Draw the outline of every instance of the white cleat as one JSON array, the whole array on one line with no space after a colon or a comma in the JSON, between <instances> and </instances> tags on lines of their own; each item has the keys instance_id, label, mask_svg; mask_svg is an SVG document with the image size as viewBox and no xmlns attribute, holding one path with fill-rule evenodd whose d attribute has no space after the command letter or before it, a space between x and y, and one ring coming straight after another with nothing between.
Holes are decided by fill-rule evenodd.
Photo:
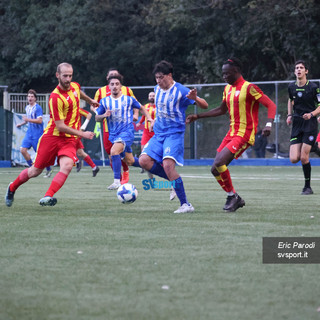
<instances>
[{"instance_id":1,"label":"white cleat","mask_svg":"<svg viewBox=\"0 0 320 320\"><path fill-rule=\"evenodd\" d=\"M180 208L173 212L176 213L185 213L194 212L194 208L191 203L187 204L188 203L184 203Z\"/></svg>"},{"instance_id":2,"label":"white cleat","mask_svg":"<svg viewBox=\"0 0 320 320\"><path fill-rule=\"evenodd\" d=\"M57 199L53 197L47 196L40 199L39 204L42 206L53 206L57 203Z\"/></svg>"},{"instance_id":3,"label":"white cleat","mask_svg":"<svg viewBox=\"0 0 320 320\"><path fill-rule=\"evenodd\" d=\"M172 187L171 186L170 197L170 201L174 200L176 197L177 196L174 188Z\"/></svg>"},{"instance_id":4,"label":"white cleat","mask_svg":"<svg viewBox=\"0 0 320 320\"><path fill-rule=\"evenodd\" d=\"M111 190L117 190L121 185L120 181L119 183L114 182L114 183L107 187L109 188L106 189Z\"/></svg>"}]
</instances>

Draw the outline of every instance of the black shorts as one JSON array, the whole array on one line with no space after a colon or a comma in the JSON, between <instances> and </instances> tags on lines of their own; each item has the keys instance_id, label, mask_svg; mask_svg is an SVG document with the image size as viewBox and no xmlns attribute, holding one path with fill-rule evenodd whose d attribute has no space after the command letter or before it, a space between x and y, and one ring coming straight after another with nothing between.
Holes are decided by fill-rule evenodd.
<instances>
[{"instance_id":1,"label":"black shorts","mask_svg":"<svg viewBox=\"0 0 320 320\"><path fill-rule=\"evenodd\" d=\"M301 143L304 143L308 145L313 146L316 140L317 134L317 130L312 131L314 132L306 132L300 131L297 135L292 134L295 132L292 132L291 138L290 141L290 145Z\"/></svg>"}]
</instances>

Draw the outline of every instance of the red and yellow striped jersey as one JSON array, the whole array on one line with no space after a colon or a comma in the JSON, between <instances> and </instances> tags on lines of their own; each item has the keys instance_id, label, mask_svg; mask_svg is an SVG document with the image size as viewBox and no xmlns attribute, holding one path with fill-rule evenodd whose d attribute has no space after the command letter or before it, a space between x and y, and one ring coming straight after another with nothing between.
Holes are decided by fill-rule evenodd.
<instances>
[{"instance_id":1,"label":"red and yellow striped jersey","mask_svg":"<svg viewBox=\"0 0 320 320\"><path fill-rule=\"evenodd\" d=\"M87 117L87 116L89 113L90 112L82 108L79 108L79 110L80 116Z\"/></svg>"},{"instance_id":2,"label":"red and yellow striped jersey","mask_svg":"<svg viewBox=\"0 0 320 320\"><path fill-rule=\"evenodd\" d=\"M44 135L45 134L56 136L71 137L77 137L66 133L59 132L55 125L55 121L60 120L64 120L64 123L71 128L79 130L80 124L80 116L79 112L80 98L80 85L75 82L71 82L70 86L70 90L66 91L62 90L58 85L51 94L49 99L50 119L48 124L44 131Z\"/></svg>"},{"instance_id":3,"label":"red and yellow striped jersey","mask_svg":"<svg viewBox=\"0 0 320 320\"><path fill-rule=\"evenodd\" d=\"M108 85L105 86L100 88L96 91L94 99L98 102L100 102L100 100L106 97L111 95L111 91ZM136 99L136 98L133 93L133 91L128 87L124 86L123 85L121 89L123 95L130 96ZM103 122L104 131L107 132L108 132L108 128L106 119L104 119Z\"/></svg>"},{"instance_id":4,"label":"red and yellow striped jersey","mask_svg":"<svg viewBox=\"0 0 320 320\"><path fill-rule=\"evenodd\" d=\"M150 115L153 120L155 119L156 113L156 106L153 104L152 104L149 103L144 106ZM146 122L145 120L145 116L143 115L140 121L141 124L145 121L145 129L149 129L150 125L150 124L147 120Z\"/></svg>"},{"instance_id":5,"label":"red and yellow striped jersey","mask_svg":"<svg viewBox=\"0 0 320 320\"><path fill-rule=\"evenodd\" d=\"M226 85L223 94L223 100L227 105L229 111L230 121L230 128L228 134L231 136L237 136L244 137L250 145L254 143L258 122L259 103L258 101L264 94L259 87L247 81L245 81L241 76L233 85Z\"/></svg>"}]
</instances>

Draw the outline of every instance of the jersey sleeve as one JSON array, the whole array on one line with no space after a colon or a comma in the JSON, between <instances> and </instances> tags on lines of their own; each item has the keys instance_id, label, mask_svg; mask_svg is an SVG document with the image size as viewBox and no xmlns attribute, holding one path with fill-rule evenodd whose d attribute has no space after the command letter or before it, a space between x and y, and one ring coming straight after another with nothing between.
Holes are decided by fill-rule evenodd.
<instances>
[{"instance_id":1,"label":"jersey sleeve","mask_svg":"<svg viewBox=\"0 0 320 320\"><path fill-rule=\"evenodd\" d=\"M129 96L130 96L136 99L136 98L131 88L128 88L128 90Z\"/></svg>"},{"instance_id":2,"label":"jersey sleeve","mask_svg":"<svg viewBox=\"0 0 320 320\"><path fill-rule=\"evenodd\" d=\"M42 118L43 116L43 111L41 106L37 104L36 111L36 118Z\"/></svg>"},{"instance_id":3,"label":"jersey sleeve","mask_svg":"<svg viewBox=\"0 0 320 320\"><path fill-rule=\"evenodd\" d=\"M63 102L56 93L51 96L51 98L49 101L49 106L53 121L64 120L65 120L65 118L63 112L63 106L64 106Z\"/></svg>"},{"instance_id":4,"label":"jersey sleeve","mask_svg":"<svg viewBox=\"0 0 320 320\"><path fill-rule=\"evenodd\" d=\"M133 103L132 107L136 109L140 109L141 105L136 99L132 97Z\"/></svg>"},{"instance_id":5,"label":"jersey sleeve","mask_svg":"<svg viewBox=\"0 0 320 320\"><path fill-rule=\"evenodd\" d=\"M79 111L80 115L84 117L88 117L86 116L90 113L88 111L83 109L84 108L80 108Z\"/></svg>"},{"instance_id":6,"label":"jersey sleeve","mask_svg":"<svg viewBox=\"0 0 320 320\"><path fill-rule=\"evenodd\" d=\"M105 98L101 100L100 103L99 107L96 109L96 113L97 115L101 115L105 113L106 112L106 108L104 104L105 102Z\"/></svg>"},{"instance_id":7,"label":"jersey sleeve","mask_svg":"<svg viewBox=\"0 0 320 320\"><path fill-rule=\"evenodd\" d=\"M101 92L100 94L101 89L98 89L95 94L94 99L95 100L98 102L100 102L101 98Z\"/></svg>"},{"instance_id":8,"label":"jersey sleeve","mask_svg":"<svg viewBox=\"0 0 320 320\"><path fill-rule=\"evenodd\" d=\"M255 100L259 100L264 94L262 90L256 85L254 84L250 84L249 87L249 93L252 97Z\"/></svg>"}]
</instances>

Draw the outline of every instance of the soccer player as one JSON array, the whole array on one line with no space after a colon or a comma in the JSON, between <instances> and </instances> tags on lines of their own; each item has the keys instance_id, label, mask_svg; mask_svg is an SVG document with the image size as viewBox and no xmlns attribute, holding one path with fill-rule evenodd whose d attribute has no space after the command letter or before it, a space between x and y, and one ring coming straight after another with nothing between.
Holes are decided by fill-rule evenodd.
<instances>
[{"instance_id":1,"label":"soccer player","mask_svg":"<svg viewBox=\"0 0 320 320\"><path fill-rule=\"evenodd\" d=\"M140 120L137 124L137 126L139 126L144 122L146 123L145 124L141 140L141 153L145 145L154 135L154 131L150 131L150 123L146 121L145 120L145 116L143 115ZM148 93L148 101L150 102L145 105L144 106L146 110L147 110L153 120L155 120L155 116L156 110L154 102L155 98L155 94L153 91ZM152 179L153 175L148 172L149 178ZM145 169L142 169L141 173L144 173Z\"/></svg>"},{"instance_id":2,"label":"soccer player","mask_svg":"<svg viewBox=\"0 0 320 320\"><path fill-rule=\"evenodd\" d=\"M78 160L76 164L77 170L78 173L81 170L82 166L82 159L92 168L92 172L94 178L100 170L101 169L97 166L95 164L92 160L90 156L84 151L84 146L81 140L81 138L77 138L77 156L79 160ZM85 131L90 120L92 116L92 114L80 107L79 111L81 116L85 117L86 119L80 128L80 130Z\"/></svg>"},{"instance_id":3,"label":"soccer player","mask_svg":"<svg viewBox=\"0 0 320 320\"><path fill-rule=\"evenodd\" d=\"M292 129L290 143L290 150L289 154L291 163L296 163L301 160L305 183L301 193L303 195L308 195L313 194L313 190L311 188L311 165L309 159L311 149L315 143L318 131L317 129L318 125L316 116L320 114L320 93L318 85L309 81L307 78L308 70L306 63L302 60L295 61L295 71L296 81L289 84L288 89L289 96L288 107L287 123L289 126L292 122Z\"/></svg>"},{"instance_id":4,"label":"soccer player","mask_svg":"<svg viewBox=\"0 0 320 320\"><path fill-rule=\"evenodd\" d=\"M141 151L142 151L145 145L154 135L154 131L150 131L150 123L146 121L146 122L145 121L145 117L143 114L140 120L137 124L137 126L139 126L144 122L145 122L145 124L141 141ZM149 92L148 97L148 101L150 102L143 106L145 107L145 108L148 112L153 120L155 120L155 118L156 108L154 103L155 97L155 93L153 92Z\"/></svg>"},{"instance_id":5,"label":"soccer player","mask_svg":"<svg viewBox=\"0 0 320 320\"><path fill-rule=\"evenodd\" d=\"M43 111L41 106L36 103L37 99L37 95L36 90L30 89L27 96L28 104L25 109L26 109L26 114L23 118L23 122L17 125L18 128L28 123L28 128L25 136L22 142L20 149L21 154L22 154L30 167L32 166L32 162L29 152L28 154L28 149L33 148L36 153L37 149L38 139L42 136L43 132ZM46 178L49 178L53 171L50 166L46 168L47 173L43 176Z\"/></svg>"},{"instance_id":6,"label":"soccer player","mask_svg":"<svg viewBox=\"0 0 320 320\"><path fill-rule=\"evenodd\" d=\"M175 167L177 165L182 166L184 162L184 144L185 122L185 112L188 106L195 103L200 107L204 109L208 108L207 102L203 99L198 97L196 89L190 90L179 83L174 81L173 76L173 66L168 62L164 60L155 65L153 72L157 84L155 90L156 120L154 126L154 130L155 134L146 145L139 159L141 167L156 175L171 181L181 205L174 213L194 212L194 207L188 202L182 180Z\"/></svg>"},{"instance_id":7,"label":"soccer player","mask_svg":"<svg viewBox=\"0 0 320 320\"><path fill-rule=\"evenodd\" d=\"M78 83L72 82L73 70L72 66L67 63L62 63L57 66L56 76L58 80L58 85L51 94L49 100L50 116L50 120L39 142L37 153L34 164L30 167L23 170L15 180L9 184L5 198L6 205L10 207L14 200L14 195L19 186L25 183L30 179L40 175L44 168L54 163L57 156L60 170L53 179L44 197L40 199L39 204L43 206L53 206L57 203L57 199L52 196L62 187L71 171L75 161L77 161L76 152L76 143L77 137L82 137L88 139L93 139L94 133L92 132L79 130L80 126L80 117L79 110L80 98L92 105L99 105L96 101L88 97L81 89Z\"/></svg>"},{"instance_id":8,"label":"soccer player","mask_svg":"<svg viewBox=\"0 0 320 320\"><path fill-rule=\"evenodd\" d=\"M132 165L138 167L140 167L138 158L133 157L131 148L134 138L133 113L133 109L141 109L147 120L153 124L153 121L144 107L134 98L123 94L122 91L122 83L123 79L120 74L108 77L108 85L111 91L111 95L100 100L100 105L96 112L96 121L101 121L106 117L109 130L109 141L113 144L110 152L113 165L114 177L114 181L108 188L108 190L113 190L118 189L121 184L120 182L121 166L121 157L123 157L128 165Z\"/></svg>"},{"instance_id":9,"label":"soccer player","mask_svg":"<svg viewBox=\"0 0 320 320\"><path fill-rule=\"evenodd\" d=\"M113 170L112 161L110 155L112 144L109 139L109 132L107 122L105 118L102 123L103 123L103 142L106 153L109 155L110 165ZM108 85L100 88L96 91L95 96L96 101L100 102L101 99L111 95L111 91ZM129 182L129 168L125 161L121 160L123 171L121 178L121 183L124 184ZM129 87L122 86L121 90L123 95L131 96L131 97L135 98L135 97L132 91ZM107 82L110 76L120 75L119 71L114 68L110 68L107 74L106 78ZM138 109L134 111L133 121L138 121L138 114L139 112Z\"/></svg>"},{"instance_id":10,"label":"soccer player","mask_svg":"<svg viewBox=\"0 0 320 320\"><path fill-rule=\"evenodd\" d=\"M192 114L187 117L187 124L201 118L216 117L225 114L229 111L230 123L230 128L228 132L217 150L217 153L211 171L215 178L222 188L227 194L227 200L223 209L227 212L234 212L239 208L244 206L245 202L235 191L229 171L227 167L233 159L237 159L246 149L254 144L255 136L257 130L259 106L260 103L268 108L268 119L266 124L262 131L263 135L268 136L270 135L272 124L276 111L276 105L263 93L259 87L247 81L242 77L240 60L236 58L231 58L223 63L222 70L223 79L228 83L224 89L222 102L220 106L207 112L199 114Z\"/></svg>"}]
</instances>

